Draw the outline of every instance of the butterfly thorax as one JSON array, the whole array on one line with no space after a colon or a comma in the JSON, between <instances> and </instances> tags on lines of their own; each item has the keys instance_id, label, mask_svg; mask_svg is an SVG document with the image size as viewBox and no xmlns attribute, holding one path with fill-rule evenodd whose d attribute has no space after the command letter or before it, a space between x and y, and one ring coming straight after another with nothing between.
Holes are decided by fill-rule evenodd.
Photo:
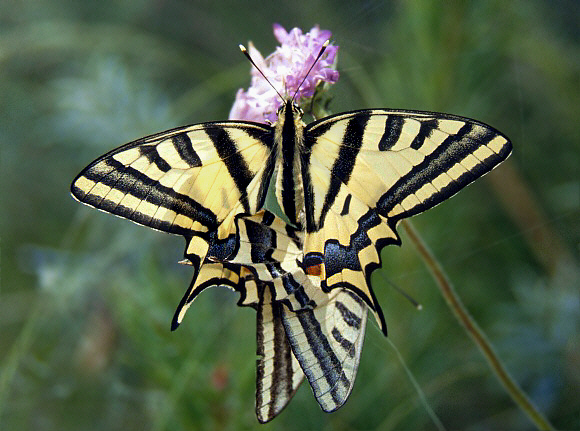
<instances>
[{"instance_id":1,"label":"butterfly thorax","mask_svg":"<svg viewBox=\"0 0 580 431\"><path fill-rule=\"evenodd\" d=\"M303 226L304 210L304 193L301 169L301 155L304 144L304 124L302 120L303 111L289 98L281 107L278 112L278 119L274 126L274 142L278 152L277 163L277 182L276 193L278 202L291 223L295 226Z\"/></svg>"}]
</instances>

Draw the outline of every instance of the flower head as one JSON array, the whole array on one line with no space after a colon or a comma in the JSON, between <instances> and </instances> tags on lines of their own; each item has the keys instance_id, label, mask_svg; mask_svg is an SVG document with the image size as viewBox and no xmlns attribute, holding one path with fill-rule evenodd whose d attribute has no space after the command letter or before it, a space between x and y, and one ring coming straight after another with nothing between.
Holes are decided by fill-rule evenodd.
<instances>
[{"instance_id":1,"label":"flower head","mask_svg":"<svg viewBox=\"0 0 580 431\"><path fill-rule=\"evenodd\" d=\"M275 121L277 109L283 102L275 91L292 96L296 92L296 101L313 97L317 85L321 82L335 83L338 79L339 73L333 68L338 47L331 45L327 47L323 56L314 64L322 46L331 36L331 32L327 30L321 30L317 25L305 34L299 28L294 28L288 32L279 24L274 24L273 29L276 38L280 44L273 53L264 59L258 50L250 42L248 50L251 57L275 88L275 90L256 69L252 68L252 82L247 91L239 89L236 95L236 99L229 115L229 119L247 120L260 122ZM307 77L306 74L313 64L314 66Z\"/></svg>"}]
</instances>

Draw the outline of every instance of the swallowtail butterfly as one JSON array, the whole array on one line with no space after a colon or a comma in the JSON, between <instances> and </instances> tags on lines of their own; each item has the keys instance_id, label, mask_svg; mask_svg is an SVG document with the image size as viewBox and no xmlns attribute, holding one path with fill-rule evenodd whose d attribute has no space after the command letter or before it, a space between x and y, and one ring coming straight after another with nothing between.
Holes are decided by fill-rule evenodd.
<instances>
[{"instance_id":1,"label":"swallowtail butterfly","mask_svg":"<svg viewBox=\"0 0 580 431\"><path fill-rule=\"evenodd\" d=\"M405 110L371 109L348 112L323 118L306 125L302 120L303 111L289 98L279 109L277 121L270 125L241 121L210 122L170 130L126 144L96 159L77 176L71 186L72 195L83 203L158 230L184 236L186 243L184 263L194 266L194 277L173 318L172 329L177 328L194 298L207 287L225 285L241 293L239 305L254 307L258 313L257 417L262 423L273 419L288 402L306 376L322 409L330 413L344 404L352 388L358 366L368 310L386 335L384 316L369 284L372 271L381 266L380 250L388 244L401 244L395 228L399 221L437 205L505 160L511 151L511 142L495 129L481 122L449 114ZM286 219L264 209L267 192L274 177L276 197Z\"/></svg>"}]
</instances>

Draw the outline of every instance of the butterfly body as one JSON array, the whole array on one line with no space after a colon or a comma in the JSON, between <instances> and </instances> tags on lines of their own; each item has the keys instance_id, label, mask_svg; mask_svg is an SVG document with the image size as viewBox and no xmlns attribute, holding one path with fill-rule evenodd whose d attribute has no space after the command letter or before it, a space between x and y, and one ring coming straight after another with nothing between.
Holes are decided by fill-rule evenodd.
<instances>
[{"instance_id":1,"label":"butterfly body","mask_svg":"<svg viewBox=\"0 0 580 431\"><path fill-rule=\"evenodd\" d=\"M303 111L289 99L280 108L278 114L278 120L274 125L274 142L279 143L277 171L277 185L276 189L281 191L277 195L278 201L284 213L292 224L296 226L302 226L304 222L304 184L302 176L302 156L304 152L304 129L305 125L302 120Z\"/></svg>"}]
</instances>

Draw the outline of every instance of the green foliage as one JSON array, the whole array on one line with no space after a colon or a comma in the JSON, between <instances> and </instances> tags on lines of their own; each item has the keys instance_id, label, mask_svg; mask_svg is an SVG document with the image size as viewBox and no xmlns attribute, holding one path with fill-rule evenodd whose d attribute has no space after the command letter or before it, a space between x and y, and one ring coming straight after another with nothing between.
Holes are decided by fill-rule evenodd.
<instances>
[{"instance_id":1,"label":"green foliage","mask_svg":"<svg viewBox=\"0 0 580 431\"><path fill-rule=\"evenodd\" d=\"M200 2L72 2L54 1L3 2L0 18L0 161L2 266L0 300L0 426L4 429L162 430L209 429L430 429L434 427L396 354L372 323L369 327L355 389L345 407L330 416L321 412L306 385L274 423L259 427L254 415L255 343L255 312L235 306L237 295L217 288L198 297L178 331L169 332L170 318L191 277L190 269L174 263L181 258L183 241L80 206L67 195L71 179L91 160L111 149L135 138L181 125L226 118L237 88L249 83L249 66L236 47L250 39L265 53L274 47L271 23L308 28L317 23L332 31L339 50L341 78L331 91L335 96L329 108L335 112L366 107L386 107L446 111L487 121L512 138L515 152L508 162L456 198L415 219L415 223L440 260L471 313L485 331L516 380L558 429L579 429L580 351L579 274L580 210L578 106L580 50L575 20L580 12L576 1L559 0L556 6L538 1L490 2L294 2L283 4ZM530 423L503 390L469 338L456 323L425 268L403 236L404 247L383 250L384 269L372 282L384 310L391 338L446 429L530 429ZM385 279L417 298L425 310L417 312Z\"/></svg>"}]
</instances>

